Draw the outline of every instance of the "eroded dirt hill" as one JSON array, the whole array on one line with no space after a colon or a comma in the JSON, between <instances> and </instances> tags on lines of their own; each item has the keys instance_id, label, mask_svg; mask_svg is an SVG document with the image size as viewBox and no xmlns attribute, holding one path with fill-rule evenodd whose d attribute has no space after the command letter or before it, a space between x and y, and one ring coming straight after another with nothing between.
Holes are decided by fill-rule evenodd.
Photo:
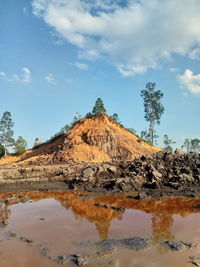
<instances>
[{"instance_id":1,"label":"eroded dirt hill","mask_svg":"<svg viewBox=\"0 0 200 267\"><path fill-rule=\"evenodd\" d=\"M107 162L115 160L129 160L142 155L149 155L161 150L159 148L153 147L142 141L136 136L116 123L108 116L104 114L99 114L94 117L86 119L82 119L76 123L72 129L68 132L55 138L52 140L36 149L28 151L17 160L19 161L28 162L52 163L69 162L70 160L76 162Z\"/></svg>"}]
</instances>

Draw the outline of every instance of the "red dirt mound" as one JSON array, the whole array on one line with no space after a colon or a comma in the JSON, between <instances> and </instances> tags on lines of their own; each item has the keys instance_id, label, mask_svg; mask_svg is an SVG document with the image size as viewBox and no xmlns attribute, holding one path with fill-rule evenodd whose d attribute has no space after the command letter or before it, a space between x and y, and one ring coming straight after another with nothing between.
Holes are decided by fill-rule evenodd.
<instances>
[{"instance_id":1,"label":"red dirt mound","mask_svg":"<svg viewBox=\"0 0 200 267\"><path fill-rule=\"evenodd\" d=\"M160 151L161 149L151 146L141 140L136 136L116 123L108 116L104 114L100 114L91 118L83 119L77 122L71 130L65 134L61 135L33 150L28 151L20 157L20 161L24 160L27 161L46 163L52 163L66 162L71 160L77 162L102 162L116 160L129 160L142 155L148 155Z\"/></svg>"}]
</instances>

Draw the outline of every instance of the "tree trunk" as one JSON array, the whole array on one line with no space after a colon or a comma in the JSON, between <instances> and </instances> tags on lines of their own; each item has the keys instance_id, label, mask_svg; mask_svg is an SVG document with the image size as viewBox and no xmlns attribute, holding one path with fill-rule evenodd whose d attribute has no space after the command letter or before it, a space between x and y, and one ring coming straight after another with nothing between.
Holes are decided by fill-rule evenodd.
<instances>
[{"instance_id":1,"label":"tree trunk","mask_svg":"<svg viewBox=\"0 0 200 267\"><path fill-rule=\"evenodd\" d=\"M154 120L151 120L150 122L149 133L150 137L150 141L153 146L154 142Z\"/></svg>"},{"instance_id":2,"label":"tree trunk","mask_svg":"<svg viewBox=\"0 0 200 267\"><path fill-rule=\"evenodd\" d=\"M5 149L4 153L4 157L8 156L7 155L6 145L4 145L4 151Z\"/></svg>"}]
</instances>

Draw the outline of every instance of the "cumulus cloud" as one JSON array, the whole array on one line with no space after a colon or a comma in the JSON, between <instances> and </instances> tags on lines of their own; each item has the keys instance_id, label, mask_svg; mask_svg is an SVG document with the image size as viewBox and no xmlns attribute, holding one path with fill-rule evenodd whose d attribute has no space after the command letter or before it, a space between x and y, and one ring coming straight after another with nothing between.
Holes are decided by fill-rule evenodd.
<instances>
[{"instance_id":1,"label":"cumulus cloud","mask_svg":"<svg viewBox=\"0 0 200 267\"><path fill-rule=\"evenodd\" d=\"M56 84L56 81L53 75L54 74L49 74L44 77L44 78L48 83L52 84Z\"/></svg>"},{"instance_id":2,"label":"cumulus cloud","mask_svg":"<svg viewBox=\"0 0 200 267\"><path fill-rule=\"evenodd\" d=\"M88 65L84 63L79 62L75 62L73 65L77 68L81 70L87 70L88 69Z\"/></svg>"},{"instance_id":3,"label":"cumulus cloud","mask_svg":"<svg viewBox=\"0 0 200 267\"><path fill-rule=\"evenodd\" d=\"M171 60L174 55L178 55L194 57L199 53L191 51L200 44L200 15L199 17L200 4L200 0L193 0L189 5L188 0L126 0L124 1L116 0L32 0L33 12L36 16L43 18L45 22L53 28L61 37L77 47L79 51L79 57L92 58L92 55L97 58L102 57L108 62L112 64L125 76L130 76L160 67L165 62Z\"/></svg>"},{"instance_id":4,"label":"cumulus cloud","mask_svg":"<svg viewBox=\"0 0 200 267\"><path fill-rule=\"evenodd\" d=\"M184 88L190 92L197 95L200 94L200 74L198 74L194 75L192 71L190 69L186 69L183 75L179 75L178 78L179 81L183 88Z\"/></svg>"},{"instance_id":5,"label":"cumulus cloud","mask_svg":"<svg viewBox=\"0 0 200 267\"><path fill-rule=\"evenodd\" d=\"M27 67L23 67L22 70L22 74L21 76L17 74L13 74L10 78L5 72L0 72L0 76L4 77L7 81L12 82L30 83L31 81L31 72Z\"/></svg>"}]
</instances>

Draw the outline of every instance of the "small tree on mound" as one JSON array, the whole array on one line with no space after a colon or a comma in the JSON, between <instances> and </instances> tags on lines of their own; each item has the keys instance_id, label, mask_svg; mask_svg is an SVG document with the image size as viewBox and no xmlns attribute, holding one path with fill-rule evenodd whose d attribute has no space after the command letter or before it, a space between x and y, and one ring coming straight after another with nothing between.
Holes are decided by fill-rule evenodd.
<instances>
[{"instance_id":1,"label":"small tree on mound","mask_svg":"<svg viewBox=\"0 0 200 267\"><path fill-rule=\"evenodd\" d=\"M114 113L111 117L116 123L120 124L121 123L119 117L117 113Z\"/></svg>"},{"instance_id":2,"label":"small tree on mound","mask_svg":"<svg viewBox=\"0 0 200 267\"><path fill-rule=\"evenodd\" d=\"M95 106L93 108L92 112L94 115L102 113L106 113L106 110L104 106L103 100L101 98L97 98L96 103L95 101Z\"/></svg>"},{"instance_id":3,"label":"small tree on mound","mask_svg":"<svg viewBox=\"0 0 200 267\"><path fill-rule=\"evenodd\" d=\"M176 142L171 139L170 140L167 134L165 134L163 138L164 148L167 152L172 152L173 150L172 145L176 143Z\"/></svg>"},{"instance_id":4,"label":"small tree on mound","mask_svg":"<svg viewBox=\"0 0 200 267\"><path fill-rule=\"evenodd\" d=\"M17 140L15 142L15 152L17 155L21 155L22 154L26 151L27 147L27 143L25 139L21 136L19 136Z\"/></svg>"}]
</instances>

